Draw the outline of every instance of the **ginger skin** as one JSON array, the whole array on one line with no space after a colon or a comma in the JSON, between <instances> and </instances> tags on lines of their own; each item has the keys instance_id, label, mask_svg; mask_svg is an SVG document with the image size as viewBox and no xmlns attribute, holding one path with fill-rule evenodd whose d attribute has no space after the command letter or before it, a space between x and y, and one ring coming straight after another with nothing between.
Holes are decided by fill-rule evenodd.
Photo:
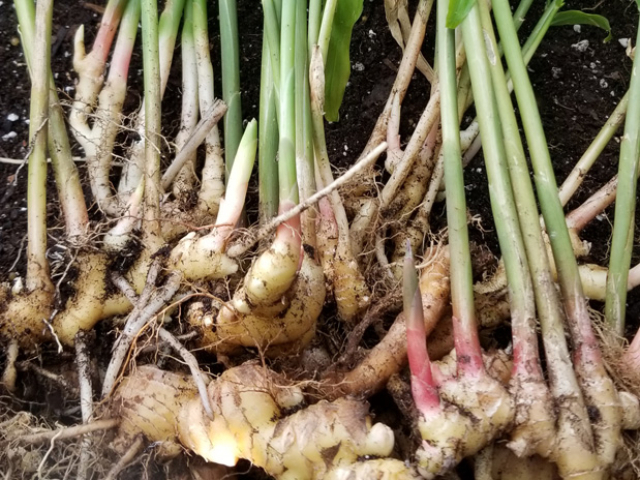
<instances>
[{"instance_id":1,"label":"ginger skin","mask_svg":"<svg viewBox=\"0 0 640 480\"><path fill-rule=\"evenodd\" d=\"M129 438L137 433L143 433L149 441L162 442L165 452L177 452L177 443L212 462L233 466L241 458L245 458L279 480L352 479L406 480L418 478L402 461L388 458L393 449L394 437L391 429L382 423L372 425L366 403L351 397L341 398L332 402L322 401L287 416L286 410L301 406L304 400L301 389L257 363L247 363L226 371L208 385L208 394L213 407L214 420L208 418L195 389L188 378L148 366L140 367L123 381L113 397L114 412L122 418L121 435ZM144 385L147 389L144 395L135 385ZM360 460L367 456L383 457L375 460Z\"/></svg>"}]
</instances>

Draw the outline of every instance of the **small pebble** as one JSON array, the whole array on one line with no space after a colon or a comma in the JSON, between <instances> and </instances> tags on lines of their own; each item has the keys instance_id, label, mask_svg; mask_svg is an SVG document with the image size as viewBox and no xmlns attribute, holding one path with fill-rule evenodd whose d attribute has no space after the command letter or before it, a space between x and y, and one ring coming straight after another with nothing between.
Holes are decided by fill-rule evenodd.
<instances>
[{"instance_id":1,"label":"small pebble","mask_svg":"<svg viewBox=\"0 0 640 480\"><path fill-rule=\"evenodd\" d=\"M2 140L5 141L12 139L16 137L17 137L17 133L13 131L10 132L2 136Z\"/></svg>"},{"instance_id":2,"label":"small pebble","mask_svg":"<svg viewBox=\"0 0 640 480\"><path fill-rule=\"evenodd\" d=\"M629 44L630 40L630 38L619 38L618 41L622 47L627 48Z\"/></svg>"},{"instance_id":3,"label":"small pebble","mask_svg":"<svg viewBox=\"0 0 640 480\"><path fill-rule=\"evenodd\" d=\"M581 31L581 25L574 25L573 28L575 32L580 33Z\"/></svg>"},{"instance_id":4,"label":"small pebble","mask_svg":"<svg viewBox=\"0 0 640 480\"><path fill-rule=\"evenodd\" d=\"M589 45L589 41L585 39L571 45L572 47L573 48L580 52L584 52L588 49Z\"/></svg>"},{"instance_id":5,"label":"small pebble","mask_svg":"<svg viewBox=\"0 0 640 480\"><path fill-rule=\"evenodd\" d=\"M599 84L601 88L606 88L608 87L608 83L607 82L604 78L600 80Z\"/></svg>"},{"instance_id":6,"label":"small pebble","mask_svg":"<svg viewBox=\"0 0 640 480\"><path fill-rule=\"evenodd\" d=\"M359 62L357 62L353 64L353 70L359 72L365 71L364 70L365 68L363 64Z\"/></svg>"},{"instance_id":7,"label":"small pebble","mask_svg":"<svg viewBox=\"0 0 640 480\"><path fill-rule=\"evenodd\" d=\"M14 122L19 119L19 116L14 113L11 113L7 116L7 120L11 121L9 122Z\"/></svg>"}]
</instances>

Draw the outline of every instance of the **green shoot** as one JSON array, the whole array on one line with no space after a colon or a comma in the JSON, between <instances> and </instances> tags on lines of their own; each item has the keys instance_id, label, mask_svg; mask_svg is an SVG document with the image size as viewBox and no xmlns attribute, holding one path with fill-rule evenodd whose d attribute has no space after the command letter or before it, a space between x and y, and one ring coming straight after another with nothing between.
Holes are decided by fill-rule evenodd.
<instances>
[{"instance_id":1,"label":"green shoot","mask_svg":"<svg viewBox=\"0 0 640 480\"><path fill-rule=\"evenodd\" d=\"M166 88L174 55L176 41L185 0L167 0L158 22L157 29L160 94L162 98ZM135 127L142 139L134 144L132 148L129 161L125 163L118 187L118 195L122 204L126 203L138 186L142 178L144 170L145 146L145 99L143 105L136 121Z\"/></svg>"},{"instance_id":2,"label":"green shoot","mask_svg":"<svg viewBox=\"0 0 640 480\"><path fill-rule=\"evenodd\" d=\"M277 99L278 95L273 78L273 67L269 47L266 36L266 18L265 21L265 32L263 39L261 76L260 90L259 145L258 151L259 157L259 171L260 219L265 222L276 216L278 211L278 195L277 152L278 146Z\"/></svg>"},{"instance_id":3,"label":"green shoot","mask_svg":"<svg viewBox=\"0 0 640 480\"><path fill-rule=\"evenodd\" d=\"M588 406L598 409L601 417L600 421L591 425L583 412L580 422L569 422L572 438L578 437L573 429L581 424L587 439L593 436L593 440L584 443L584 453L579 456L568 454L564 457L565 463L558 465L563 476L572 476L575 472L600 471L601 465L611 466L621 442L621 416L615 387L604 366L597 339L593 332L569 233L559 196L547 143L532 87L518 43L507 0L493 0L494 15L505 50L505 56L514 82L514 86L532 162L539 201L549 236L558 274L566 314L574 346L574 365Z\"/></svg>"},{"instance_id":4,"label":"green shoot","mask_svg":"<svg viewBox=\"0 0 640 480\"><path fill-rule=\"evenodd\" d=\"M588 172L624 121L629 102L629 92L627 91L603 127L591 143L580 159L576 164L559 189L559 194L562 205L566 205L569 200L579 187L584 179L586 173Z\"/></svg>"},{"instance_id":5,"label":"green shoot","mask_svg":"<svg viewBox=\"0 0 640 480\"><path fill-rule=\"evenodd\" d=\"M327 59L329 47L336 9L338 4L338 0L327 0L324 4L324 8L322 16L322 20L317 38L317 42L323 59Z\"/></svg>"},{"instance_id":6,"label":"green shoot","mask_svg":"<svg viewBox=\"0 0 640 480\"><path fill-rule=\"evenodd\" d=\"M279 193L280 209L286 203L297 204L299 199L297 180L295 154L296 121L295 100L295 51L296 29L296 0L282 0L282 16L280 42L280 80L279 139Z\"/></svg>"},{"instance_id":7,"label":"green shoot","mask_svg":"<svg viewBox=\"0 0 640 480\"><path fill-rule=\"evenodd\" d=\"M447 0L440 0L438 7L438 18L437 41L439 82L441 94L442 149L444 160L445 183L447 192L447 218L451 266L451 292L454 322L455 336L461 347L459 355L468 354L468 362L459 365L463 370L459 373L467 372L472 375L484 370L477 333L470 251L467 224L467 214L461 154L457 101L455 31L444 27L442 16Z\"/></svg>"},{"instance_id":8,"label":"green shoot","mask_svg":"<svg viewBox=\"0 0 640 480\"><path fill-rule=\"evenodd\" d=\"M268 49L271 59L271 67L276 93L280 91L280 77L281 73L280 64L280 23L278 11L282 8L282 0L263 0L264 18L264 43L268 43Z\"/></svg>"},{"instance_id":9,"label":"green shoot","mask_svg":"<svg viewBox=\"0 0 640 480\"><path fill-rule=\"evenodd\" d=\"M47 164L46 160L47 146L47 128L49 104L49 88L53 0L41 0L36 6L36 31L33 46L33 55L31 61L32 80L29 135L31 146L28 167L28 190L27 195L28 211L28 244L26 286L28 293L40 289L51 290L53 286L49 278L49 266L46 254L47 244L46 211L47 207L46 188Z\"/></svg>"},{"instance_id":10,"label":"green shoot","mask_svg":"<svg viewBox=\"0 0 640 480\"><path fill-rule=\"evenodd\" d=\"M242 135L242 115L240 91L239 60L239 51L236 0L219 0L219 15L222 61L222 81L223 99L228 108L227 112L224 118L224 140L226 173L228 178Z\"/></svg>"},{"instance_id":11,"label":"green shoot","mask_svg":"<svg viewBox=\"0 0 640 480\"><path fill-rule=\"evenodd\" d=\"M639 138L640 120L640 80L637 73L640 68L640 60L637 55L634 60L631 81L629 88L629 103L620 150L617 193L609 270L607 281L607 290L605 308L606 322L620 335L624 335L627 291L627 282L634 240L634 219L636 203L639 154L640 144ZM640 40L640 32L636 41Z\"/></svg>"},{"instance_id":12,"label":"green shoot","mask_svg":"<svg viewBox=\"0 0 640 480\"><path fill-rule=\"evenodd\" d=\"M146 137L144 171L144 203L145 207L144 218L144 230L146 237L160 237L160 218L159 205L161 192L159 188L160 184L161 110L161 84L159 64L158 27L158 19L157 2L153 0L142 0L141 9L143 52L144 89L145 93L145 133Z\"/></svg>"},{"instance_id":13,"label":"green shoot","mask_svg":"<svg viewBox=\"0 0 640 480\"><path fill-rule=\"evenodd\" d=\"M312 57L314 48L317 44L321 26L322 16L322 8L323 0L310 0L309 5L308 35L308 53L310 59Z\"/></svg>"},{"instance_id":14,"label":"green shoot","mask_svg":"<svg viewBox=\"0 0 640 480\"><path fill-rule=\"evenodd\" d=\"M49 114L47 139L60 202L64 213L67 236L72 239L81 239L85 236L88 222L88 215L80 182L78 171L73 161L63 113L53 79L53 75L49 71ZM19 0L14 3L19 22L25 57L30 66L33 55L33 48L35 36L35 4L29 0Z\"/></svg>"},{"instance_id":15,"label":"green shoot","mask_svg":"<svg viewBox=\"0 0 640 480\"><path fill-rule=\"evenodd\" d=\"M300 201L304 202L316 192L316 187L314 166L313 135L312 129L309 84L309 67L308 50L306 46L308 38L307 27L307 16L306 1L298 1L296 6L295 79L296 151L296 167L299 184ZM308 209L302 216L302 231L304 244L316 247L315 216L315 209Z\"/></svg>"},{"instance_id":16,"label":"green shoot","mask_svg":"<svg viewBox=\"0 0 640 480\"><path fill-rule=\"evenodd\" d=\"M516 95L522 114L522 118L535 174L535 180L541 208L552 242L552 247L560 274L560 280L565 298L565 302L573 311L568 315L587 314L578 275L577 267L561 204L559 200L555 178L545 136L535 98L510 15L508 25L505 16L506 10L502 4L503 0L499 0L501 8L495 7L495 15L515 89Z\"/></svg>"}]
</instances>

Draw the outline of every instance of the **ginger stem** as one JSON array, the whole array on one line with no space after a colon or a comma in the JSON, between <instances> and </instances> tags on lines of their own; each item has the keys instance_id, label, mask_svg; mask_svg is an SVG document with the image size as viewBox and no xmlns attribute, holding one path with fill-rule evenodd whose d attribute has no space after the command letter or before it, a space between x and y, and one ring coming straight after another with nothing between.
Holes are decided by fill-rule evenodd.
<instances>
[{"instance_id":1,"label":"ginger stem","mask_svg":"<svg viewBox=\"0 0 640 480\"><path fill-rule=\"evenodd\" d=\"M150 0L142 0L143 53L145 102L145 133L146 141L145 145L144 180L144 212L143 231L147 241L160 237L160 196L162 192L160 178L161 118L161 99L158 38L158 21L157 2Z\"/></svg>"},{"instance_id":2,"label":"ginger stem","mask_svg":"<svg viewBox=\"0 0 640 480\"><path fill-rule=\"evenodd\" d=\"M407 249L404 264L404 314L407 324L407 352L411 373L411 385L412 395L418 409L425 415L440 408L440 400L433 380L430 361L426 346L426 339L422 301L417 275L415 269L413 256L409 242L407 242Z\"/></svg>"},{"instance_id":3,"label":"ginger stem","mask_svg":"<svg viewBox=\"0 0 640 480\"><path fill-rule=\"evenodd\" d=\"M49 110L49 88L50 54L53 0L42 0L36 6L36 23L39 27L36 31L33 47L31 103L30 114L30 141L32 146L28 166L28 191L27 195L28 209L28 242L26 288L30 292L40 289L51 291L53 286L49 277L49 266L46 254L47 246L46 203L46 186L47 164L46 160L47 142L47 126Z\"/></svg>"}]
</instances>

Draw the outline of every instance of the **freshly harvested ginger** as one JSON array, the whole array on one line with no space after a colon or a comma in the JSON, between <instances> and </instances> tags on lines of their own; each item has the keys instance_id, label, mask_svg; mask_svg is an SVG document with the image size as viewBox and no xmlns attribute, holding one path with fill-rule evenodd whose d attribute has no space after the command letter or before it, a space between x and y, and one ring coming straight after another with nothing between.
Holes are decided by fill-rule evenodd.
<instances>
[{"instance_id":1,"label":"freshly harvested ginger","mask_svg":"<svg viewBox=\"0 0 640 480\"><path fill-rule=\"evenodd\" d=\"M284 480L343 479L355 480L386 479L413 479L417 477L402 461L388 458L393 449L394 437L391 428L381 423L372 425L365 403L349 396L332 402L323 401L301 409L304 399L300 388L289 383L282 377L255 363L247 363L226 371L209 385L208 393L213 409L213 421L206 415L194 384L187 377L148 366L141 367L123 380L113 399L113 415L121 420L121 439L142 433L152 442L159 442L165 454L176 454L179 444L210 461L233 467L241 457L278 479ZM286 413L299 408L294 414Z\"/></svg>"}]
</instances>

